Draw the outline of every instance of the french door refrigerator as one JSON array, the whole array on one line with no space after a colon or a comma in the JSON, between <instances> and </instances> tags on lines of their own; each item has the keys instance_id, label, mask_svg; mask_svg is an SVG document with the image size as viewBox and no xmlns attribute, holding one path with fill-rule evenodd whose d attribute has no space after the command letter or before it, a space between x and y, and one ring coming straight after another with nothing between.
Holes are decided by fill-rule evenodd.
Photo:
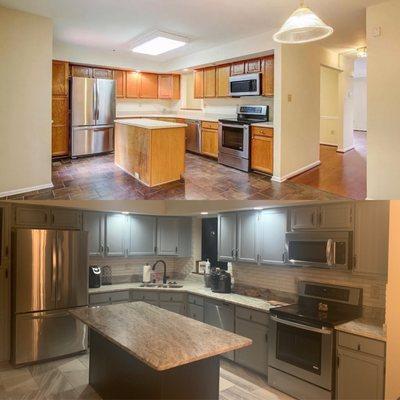
<instances>
[{"instance_id":1,"label":"french door refrigerator","mask_svg":"<svg viewBox=\"0 0 400 400\"><path fill-rule=\"evenodd\" d=\"M14 365L32 363L64 356L82 351L87 348L87 327L69 314L67 309L88 306L88 257L87 232L69 231L18 229L12 232L13 309L12 328L12 361Z\"/></svg>"},{"instance_id":2,"label":"french door refrigerator","mask_svg":"<svg viewBox=\"0 0 400 400\"><path fill-rule=\"evenodd\" d=\"M100 79L73 77L71 83L71 115L72 143L71 147L72 157L76 157L95 154L110 152L114 150L114 123L116 111L115 86L115 81L108 79Z\"/></svg>"}]
</instances>

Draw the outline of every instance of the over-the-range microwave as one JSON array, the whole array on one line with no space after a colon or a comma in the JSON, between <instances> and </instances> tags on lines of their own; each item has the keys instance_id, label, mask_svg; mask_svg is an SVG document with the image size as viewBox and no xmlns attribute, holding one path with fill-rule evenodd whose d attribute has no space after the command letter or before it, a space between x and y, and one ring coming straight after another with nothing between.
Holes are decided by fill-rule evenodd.
<instances>
[{"instance_id":1,"label":"over-the-range microwave","mask_svg":"<svg viewBox=\"0 0 400 400\"><path fill-rule=\"evenodd\" d=\"M291 232L286 234L285 255L285 263L295 266L304 266L345 270L351 270L353 258L352 253L353 240L351 232Z\"/></svg>"},{"instance_id":2,"label":"over-the-range microwave","mask_svg":"<svg viewBox=\"0 0 400 400\"><path fill-rule=\"evenodd\" d=\"M234 97L247 96L261 96L261 82L262 78L260 73L256 73L254 74L247 74L234 76L230 77L230 96Z\"/></svg>"}]
</instances>

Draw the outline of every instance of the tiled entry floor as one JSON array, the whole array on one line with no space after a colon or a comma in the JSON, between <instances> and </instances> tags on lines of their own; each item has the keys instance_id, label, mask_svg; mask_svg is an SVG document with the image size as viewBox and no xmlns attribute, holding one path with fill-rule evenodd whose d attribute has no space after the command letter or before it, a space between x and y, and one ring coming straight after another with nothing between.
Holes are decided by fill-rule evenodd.
<instances>
[{"instance_id":1,"label":"tiled entry floor","mask_svg":"<svg viewBox=\"0 0 400 400\"><path fill-rule=\"evenodd\" d=\"M250 174L220 165L216 161L190 154L186 154L186 169L184 181L168 184L154 188L148 188L132 177L114 165L113 154L74 160L67 159L54 162L52 176L54 188L16 196L11 196L12 199L27 200L57 199L86 200L96 199L103 200L132 200L136 199L161 200L227 200L266 200L270 199L279 200L324 200L339 199L340 197L318 189L288 181L281 184L271 181L269 177L254 173Z\"/></svg>"},{"instance_id":2,"label":"tiled entry floor","mask_svg":"<svg viewBox=\"0 0 400 400\"><path fill-rule=\"evenodd\" d=\"M0 365L0 399L8 400L21 399L37 400L48 400L101 399L88 383L88 354L18 369L14 369L7 364ZM220 400L292 400L292 398L269 387L264 378L226 361L222 361L220 377Z\"/></svg>"}]
</instances>

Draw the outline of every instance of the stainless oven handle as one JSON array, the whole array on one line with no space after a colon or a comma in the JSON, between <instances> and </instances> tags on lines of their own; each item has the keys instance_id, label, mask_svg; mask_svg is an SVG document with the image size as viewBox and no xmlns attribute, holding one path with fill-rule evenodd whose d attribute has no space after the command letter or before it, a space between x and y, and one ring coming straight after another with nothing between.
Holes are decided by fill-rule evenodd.
<instances>
[{"instance_id":1,"label":"stainless oven handle","mask_svg":"<svg viewBox=\"0 0 400 400\"><path fill-rule=\"evenodd\" d=\"M306 330L309 331L326 335L331 335L333 332L333 330L329 328L324 328L322 329L305 325L297 323L291 321L283 320L277 317L271 315L270 319L278 323L279 323L293 327Z\"/></svg>"},{"instance_id":2,"label":"stainless oven handle","mask_svg":"<svg viewBox=\"0 0 400 400\"><path fill-rule=\"evenodd\" d=\"M235 128L243 129L244 125L234 125L221 123L221 125L222 127Z\"/></svg>"}]
</instances>

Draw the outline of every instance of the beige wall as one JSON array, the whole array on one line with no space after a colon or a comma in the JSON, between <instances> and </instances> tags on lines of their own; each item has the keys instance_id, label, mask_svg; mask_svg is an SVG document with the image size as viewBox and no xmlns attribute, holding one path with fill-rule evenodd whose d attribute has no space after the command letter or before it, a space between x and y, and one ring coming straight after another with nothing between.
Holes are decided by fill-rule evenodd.
<instances>
[{"instance_id":1,"label":"beige wall","mask_svg":"<svg viewBox=\"0 0 400 400\"><path fill-rule=\"evenodd\" d=\"M320 144L336 145L338 144L339 122L339 78L340 72L336 69L321 66L321 93L320 116Z\"/></svg>"},{"instance_id":2,"label":"beige wall","mask_svg":"<svg viewBox=\"0 0 400 400\"><path fill-rule=\"evenodd\" d=\"M32 187L41 187L51 185L51 71L52 49L52 23L49 19L0 7L0 74L1 78L0 84L0 197L8 192L19 191L27 191Z\"/></svg>"},{"instance_id":3,"label":"beige wall","mask_svg":"<svg viewBox=\"0 0 400 400\"><path fill-rule=\"evenodd\" d=\"M375 199L400 199L400 163L399 159L400 139L399 127L400 125L399 112L400 96L399 75L400 51L400 1L393 0L378 5L369 7L367 11L368 74L368 134L367 185L368 198ZM381 28L380 36L374 36L374 28Z\"/></svg>"},{"instance_id":4,"label":"beige wall","mask_svg":"<svg viewBox=\"0 0 400 400\"><path fill-rule=\"evenodd\" d=\"M390 220L389 253L388 280L387 291L386 313L387 335L386 381L386 390L385 399L390 400L394 400L400 398L399 364L400 356L400 315L399 311L400 297L399 293L400 285L400 201L391 201Z\"/></svg>"}]
</instances>

